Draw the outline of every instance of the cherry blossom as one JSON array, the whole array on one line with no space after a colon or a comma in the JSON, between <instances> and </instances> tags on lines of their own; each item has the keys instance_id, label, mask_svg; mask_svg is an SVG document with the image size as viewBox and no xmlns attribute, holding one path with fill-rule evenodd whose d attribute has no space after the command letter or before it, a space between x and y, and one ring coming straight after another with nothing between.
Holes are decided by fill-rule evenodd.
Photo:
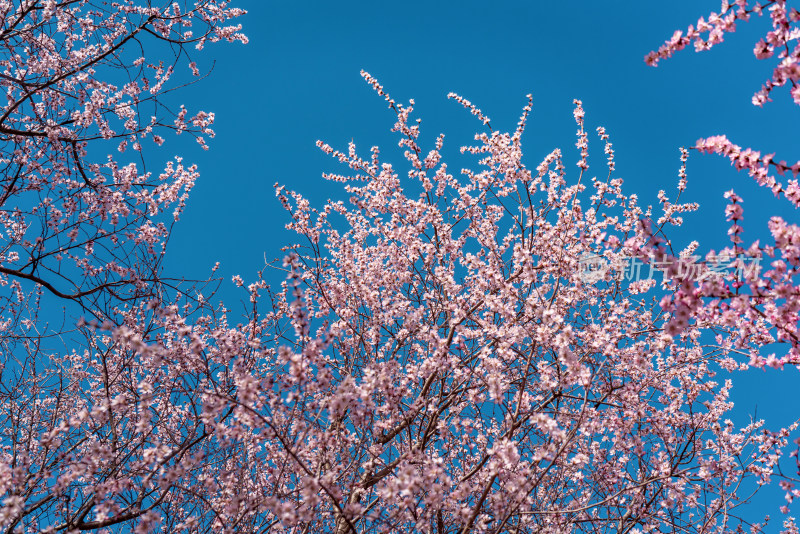
<instances>
[{"instance_id":1,"label":"cherry blossom","mask_svg":"<svg viewBox=\"0 0 800 534\"><path fill-rule=\"evenodd\" d=\"M153 342L132 329L116 348L155 364L146 374L153 392L188 381L199 388L195 407L207 439L201 447L203 460L180 474L197 494L195 521L222 532L579 532L652 530L727 531L750 527L753 518L738 517L742 483L768 484L781 462L797 424L771 432L760 420L738 429L729 419L731 381L715 378L720 369L747 369L770 333L769 323L746 314L713 313L704 306L708 296L692 283L675 281L675 267L668 263L663 289L620 282L612 269L590 284L581 275L581 260L588 252L613 260L629 255L662 262L674 256L664 235L683 222L678 215L698 208L661 195L661 218L622 191L607 131L597 130L608 160L604 177L591 176L585 109L575 101L578 163L572 166L556 148L533 168L524 163L522 138L532 107L530 99L514 132L497 131L470 100L450 96L479 120L474 144L460 149L468 164L447 164L440 135L431 149L423 149L412 106L395 101L371 75L362 75L394 113L401 162L389 163L375 146L365 158L352 143L342 151L322 142L317 145L353 173L324 175L342 185L349 198L316 208L300 194L276 185L276 195L292 218L288 226L306 243L289 247L283 266L287 281L273 293L261 272L252 282L238 275L233 282L247 292L251 311L233 327L228 311L199 306L162 308ZM735 224L742 218L741 199L730 193L729 219ZM721 291L738 282L729 274L706 282ZM679 195L688 185L683 166L677 180Z\"/></svg>"},{"instance_id":2,"label":"cherry blossom","mask_svg":"<svg viewBox=\"0 0 800 534\"><path fill-rule=\"evenodd\" d=\"M233 20L244 12L223 1L120 2L77 0L0 1L0 85L5 96L0 111L0 196L0 285L7 287L0 297L0 374L0 415L3 431L0 443L0 523L6 532L76 532L80 530L151 532L161 523L172 485L192 466L187 451L204 437L186 416L188 404L162 418L151 416L166 400L155 386L159 374L148 375L147 363L118 358L113 346L150 327L142 314L166 296L198 302L197 290L210 291L163 276L161 265L170 229L179 218L199 171L179 156L157 168L148 148L166 143L170 131L196 137L204 147L213 134L214 114L184 109L172 114L166 94L185 81L173 80L178 67L202 74L192 58L211 43L247 40ZM186 382L172 385L171 394L195 395ZM192 517L189 503L171 518ZM147 345L139 338L136 347L145 351ZM62 320L52 318L63 308Z\"/></svg>"}]
</instances>

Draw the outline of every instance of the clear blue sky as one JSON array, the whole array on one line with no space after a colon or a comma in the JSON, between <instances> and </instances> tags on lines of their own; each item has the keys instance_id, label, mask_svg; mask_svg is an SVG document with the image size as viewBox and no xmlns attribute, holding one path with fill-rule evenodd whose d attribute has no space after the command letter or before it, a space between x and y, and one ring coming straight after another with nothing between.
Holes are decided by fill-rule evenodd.
<instances>
[{"instance_id":1,"label":"clear blue sky","mask_svg":"<svg viewBox=\"0 0 800 534\"><path fill-rule=\"evenodd\" d=\"M286 220L271 189L276 181L298 190L320 203L339 194L338 186L322 181L320 173L341 168L313 145L318 138L342 149L352 139L365 150L377 143L388 154L397 142L388 131L393 122L392 114L358 75L362 68L376 76L397 101L415 98L424 136L429 140L444 131L449 147L467 141L480 125L445 95L452 90L473 101L491 117L496 128L513 129L528 92L534 94L534 112L524 141L530 166L557 145L569 156L574 144L573 98L583 99L589 126L606 125L617 154L618 174L643 201L656 202L655 191L674 189L678 166L678 146L689 146L699 137L723 132L740 145L773 150L788 160L800 157L800 108L792 105L787 92L778 90L775 101L760 109L750 105L750 97L771 72L771 62L755 60L751 48L769 20L762 18L743 26L714 51L697 54L688 49L656 68L646 67L642 57L678 29L719 7L718 0L657 2L497 2L460 1L451 7L423 2L279 2L236 0L249 14L242 19L250 44L211 46L197 59L201 66L216 62L210 78L180 93L179 100L191 108L215 111L217 136L207 154L188 144L186 150L171 139L164 151L182 150L187 161L199 163L202 175L171 245L172 266L199 275L220 259L226 274L240 273L246 278L292 236L278 230ZM755 236L754 208L768 209L770 214L783 207L719 157L691 155L687 199L702 202L704 217L686 220L687 237L701 240L701 249L711 247L711 240L724 238L723 192L734 186L745 198L746 236ZM602 145L594 143L595 169L602 173Z\"/></svg>"},{"instance_id":2,"label":"clear blue sky","mask_svg":"<svg viewBox=\"0 0 800 534\"><path fill-rule=\"evenodd\" d=\"M317 138L341 149L352 139L364 150L377 143L390 160L398 161L391 113L359 76L360 68L376 76L397 101L415 98L425 141L444 131L452 148L468 141L480 125L446 95L452 90L471 100L493 119L494 128L513 129L528 92L534 95L534 111L523 141L530 167L555 147L563 148L567 161L576 160L572 99L582 98L590 129L605 125L616 150L618 175L645 204L657 204L655 193L662 188L674 199L680 146L691 146L699 137L723 133L740 145L777 152L778 158L794 162L800 157L800 108L792 104L787 90L776 90L774 101L761 109L750 105L750 97L770 75L773 63L754 59L753 43L768 30L769 20L764 17L743 25L720 46L701 55L687 49L657 68L646 67L642 57L678 30L719 8L719 0L625 1L405 2L274 2L262 0L237 0L233 3L250 11L242 20L249 45L212 45L197 61L202 66L216 65L210 78L180 94L188 108L215 111L217 136L207 154L189 145L182 155L200 166L201 176L169 247L168 273L203 278L217 260L226 279L238 273L247 281L293 237L282 228L288 219L273 195L275 181L307 195L318 207L327 198L342 198L340 187L321 180L321 171L344 170L314 146ZM701 202L701 214L688 217L679 241L699 240L701 254L726 242L723 192L733 187L745 200L745 240L764 237L767 217L777 213L796 223L798 216L733 169L725 158L691 153L686 200ZM774 426L785 424L798 415L795 394L800 377L794 370L751 372L734 394L742 417L755 408ZM592 170L603 173L602 145L591 137ZM164 147L166 159L183 146L170 140Z\"/></svg>"}]
</instances>

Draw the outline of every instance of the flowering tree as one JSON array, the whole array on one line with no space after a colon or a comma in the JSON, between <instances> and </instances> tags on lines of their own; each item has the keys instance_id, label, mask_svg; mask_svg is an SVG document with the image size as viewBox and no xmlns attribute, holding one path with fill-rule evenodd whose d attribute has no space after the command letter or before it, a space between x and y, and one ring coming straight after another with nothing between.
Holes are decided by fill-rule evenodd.
<instances>
[{"instance_id":1,"label":"flowering tree","mask_svg":"<svg viewBox=\"0 0 800 534\"><path fill-rule=\"evenodd\" d=\"M775 245L761 246L756 241L747 249L750 254L773 258L770 269L750 283L748 295L738 294L742 284L734 285L735 295L731 292L709 302L704 312L721 316L746 315L745 323L754 325L762 322L775 333L774 338L767 336L768 341L787 342L790 347L786 354L764 358L756 351L751 354L751 365L782 367L786 364L800 364L800 334L798 327L800 304L798 277L800 270L800 227L788 223L780 217L771 217L769 227ZM719 13L712 12L706 21L702 16L695 26L690 24L685 34L678 30L663 46L644 57L647 64L656 66L661 59L666 59L693 42L697 51L707 50L723 41L725 33L735 31L737 22L749 21L752 15L762 16L766 11L771 19L772 29L755 44L754 53L759 60L776 56L779 61L771 77L752 98L753 105L761 106L771 100L770 96L775 88L787 86L795 103L800 105L800 13L785 0L768 1L763 3L737 0L732 3L724 0ZM728 157L737 170L745 170L760 185L770 188L776 197L780 196L796 208L800 206L800 186L796 178L800 170L800 161L792 165L776 160L774 153L766 154L734 144L724 134L698 140L694 148L702 152L721 154ZM733 223L729 232L734 249L730 252L740 256L745 249L743 240L740 236L742 215L741 198L731 190L727 195L731 202L725 214ZM695 296L711 296L716 289L708 287L695 289ZM788 171L794 176L784 183L774 175L784 176ZM700 301L689 296L693 306L698 306Z\"/></svg>"},{"instance_id":2,"label":"flowering tree","mask_svg":"<svg viewBox=\"0 0 800 534\"><path fill-rule=\"evenodd\" d=\"M772 29L755 44L754 53L758 59L767 59L777 55L778 62L772 76L752 98L753 105L761 106L769 101L773 89L790 85L790 93L795 103L800 105L800 11L793 7L788 7L786 0L767 1L763 3L737 0L733 3L724 0L719 13L711 12L707 21L701 16L696 26L690 25L685 33L677 30L669 41L645 57L647 64L656 66L660 59L665 59L693 42L697 51L707 50L723 41L725 33L735 31L737 22L749 21L752 15L762 16L766 11L771 19ZM800 227L788 223L780 217L770 219L769 228L775 240L775 246L760 247L754 242L749 249L751 253L764 253L767 257L776 258L768 271L751 286L749 296L738 295L727 302L712 300L707 311L734 314L745 313L749 323L759 318L775 328L776 340L790 343L791 347L787 353L779 357L772 355L765 359L753 352L753 364L781 367L785 364L800 364L800 335L798 331L798 311L800 307L800 295L797 288L797 277L800 266ZM796 178L800 170L800 161L792 165L776 160L774 153L766 154L734 144L724 134L697 140L695 148L702 152L714 153L726 156L738 170L745 170L760 185L770 188L776 196L782 196L795 207L800 207L800 186ZM732 190L729 194L731 205L726 213L733 222L730 232L736 253L741 254L744 249L740 224L742 216L741 199ZM788 171L794 176L784 183L774 175L784 176Z\"/></svg>"},{"instance_id":3,"label":"flowering tree","mask_svg":"<svg viewBox=\"0 0 800 534\"><path fill-rule=\"evenodd\" d=\"M274 506L285 506L283 524L314 524L317 531L539 532L664 530L727 531L746 524L735 519L741 481L751 473L766 483L777 462L789 431L757 432L760 422L738 430L725 417L729 384L714 383L714 368L739 369L773 339L792 342L788 359L796 354L796 300L781 308L782 321L771 322L755 305L742 314L740 287L768 291L791 285L792 272L747 272L747 280L715 275L703 265L696 280L681 271L681 260L694 253L697 243L676 254L660 236L697 205L673 203L661 192L661 216L644 211L613 176L614 154L604 129L597 128L609 160L606 179L588 178L588 140L581 103L576 101L578 173L571 178L557 149L531 171L523 164L521 138L531 104L526 107L516 132L496 132L481 111L459 96L450 95L481 120L488 131L476 135L477 145L461 151L480 156L479 167L454 178L441 156L443 136L427 154L418 143L419 127L408 123L411 109L392 100L372 77L363 75L396 113L408 171L379 161L377 148L363 160L352 145L345 154L320 143L320 148L350 166L356 176L326 176L345 183L351 204L331 203L316 213L301 196L277 191L294 218L291 226L310 242L294 261L301 263L305 315L293 314L300 345L284 357L290 367L285 382L241 403L259 427L275 415L270 408L287 396L315 414L314 419L267 431L265 441L279 440L286 451L280 458L296 466L285 498L274 497ZM614 266L630 257L665 270L667 295L661 299L646 294L655 281L624 282L612 268L588 280L581 266L586 257L600 256ZM776 222L774 250L797 266L797 249ZM306 346L309 318L331 322ZM321 499L303 499L303 487L329 487ZM729 219L740 219L739 197L730 194ZM719 253L741 253L735 226L730 248ZM677 194L687 185L682 167ZM346 220L343 233L333 221Z\"/></svg>"},{"instance_id":4,"label":"flowering tree","mask_svg":"<svg viewBox=\"0 0 800 534\"><path fill-rule=\"evenodd\" d=\"M666 305L667 309L680 310L685 318L695 313L738 326L760 341L749 352L751 366L783 368L786 364L800 365L800 283L800 226L788 223L781 217L775 216L769 220L769 229L775 244L761 245L756 241L746 248L747 254L771 260L767 271L744 284L740 281L722 290L708 285L682 289ZM748 22L752 15L769 14L773 28L754 46L754 55L761 60L777 56L778 62L771 77L753 97L752 104L762 106L769 101L774 89L787 86L795 103L800 105L800 13L785 0L757 2L737 0L732 3L724 0L719 13L712 12L706 21L702 16L696 26L690 25L685 32L678 31L656 51L651 52L644 58L647 64L654 66L693 42L696 51L707 50L722 42L726 33L735 31L737 22ZM800 161L792 165L776 160L774 152L766 154L734 144L722 134L698 140L694 148L701 152L714 153L728 157L737 170L745 170L761 186L769 187L776 197L780 196L796 208L800 207L800 186L796 178L800 170ZM732 224L729 231L733 247L730 254L740 258L745 252L745 244L741 237L742 199L732 190L725 194L730 203L725 211ZM799 496L797 476L784 478L781 482L788 504ZM772 353L765 355L758 345L774 350L775 341L788 345L788 350L782 354ZM794 176L784 183L774 175L782 176L789 172ZM798 449L791 454L797 459L800 452L800 439L795 439ZM800 476L800 460L796 460L796 473ZM788 508L784 505L781 510L788 514Z\"/></svg>"},{"instance_id":5,"label":"flowering tree","mask_svg":"<svg viewBox=\"0 0 800 534\"><path fill-rule=\"evenodd\" d=\"M641 208L635 195L625 195L614 173L614 151L605 130L597 128L607 156L607 176L588 177L588 139L581 102L575 102L579 157L576 173L569 172L560 150L551 151L534 169L524 165L521 139L532 103L527 104L515 132L494 131L487 116L465 99L450 95L480 120L484 129L462 153L479 161L456 177L442 157L443 135L429 151L421 148L419 126L409 121L412 108L392 100L373 77L363 75L395 113L405 169L381 161L377 147L364 159L352 143L344 153L320 142L320 148L349 167L354 175L325 175L344 184L349 202L333 201L317 211L298 193L275 189L305 245L292 248L284 263L289 277L280 292L272 293L263 275L247 286L251 312L235 327L207 305L191 308L199 319L190 322L178 306L159 306L153 342L135 318L146 314L144 305L107 340L116 361L137 361L136 388L114 389L111 397L131 415L148 411L150 420L166 423L177 414L198 426L179 431L207 436L202 445L186 451L180 464L165 460L164 476L193 491L182 508L194 513L171 528L232 532L411 532L448 533L662 531L721 532L764 528L737 513L748 497L746 479L765 484L775 472L794 426L771 433L758 420L739 430L728 419L730 381L715 382L715 370L745 368L775 328L762 318L720 310L737 288L760 277L756 270L746 270L745 281L700 263L694 279L681 270L697 244L675 254L661 236L697 205L672 202L662 191L660 215ZM628 258L667 273L663 279L634 279ZM104 435L135 431L106 419ZM720 295L717 308L701 306L711 287ZM602 258L607 268L586 272L586 259ZM175 384L191 384L195 394L174 393ZM737 219L738 198L731 196L730 218ZM678 195L687 186L684 167L678 179ZM796 532L793 521L787 518L784 531ZM111 503L123 494L105 493Z\"/></svg>"},{"instance_id":6,"label":"flowering tree","mask_svg":"<svg viewBox=\"0 0 800 534\"><path fill-rule=\"evenodd\" d=\"M145 524L151 509L163 506L168 487L153 495L140 482L156 476L159 467L148 444L155 429L137 436L114 434L126 415L110 403L112 383L123 388L135 365L110 359L90 325L117 325L139 303L166 294L182 294L175 282L160 276L162 255L172 222L178 218L198 172L178 158L155 175L144 166L143 145L163 143L168 130L193 136L205 147L205 136L212 136L213 114L177 109L166 95L178 85L170 80L177 66L201 75L190 56L209 42L246 40L228 21L243 12L217 0L166 2L146 1L24 0L0 2L0 85L5 95L0 111L0 226L0 284L8 289L0 296L0 429L0 523L7 532L88 530L135 519ZM123 490L128 492L110 516L103 495ZM193 437L173 435L172 454L177 455ZM62 318L53 309L67 306ZM103 420L112 434L103 434Z\"/></svg>"}]
</instances>

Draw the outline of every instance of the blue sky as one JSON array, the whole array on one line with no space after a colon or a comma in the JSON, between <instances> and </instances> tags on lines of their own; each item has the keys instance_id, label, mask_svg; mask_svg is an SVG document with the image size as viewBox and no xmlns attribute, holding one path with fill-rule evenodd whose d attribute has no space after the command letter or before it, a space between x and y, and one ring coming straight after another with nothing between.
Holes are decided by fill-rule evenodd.
<instances>
[{"instance_id":1,"label":"blue sky","mask_svg":"<svg viewBox=\"0 0 800 534\"><path fill-rule=\"evenodd\" d=\"M200 68L215 65L211 77L179 94L189 109L215 111L217 136L207 154L188 144L182 156L200 166L201 177L169 245L167 272L202 279L217 260L223 277L239 274L247 281L293 239L282 227L289 220L274 197L273 184L279 182L306 195L319 207L327 198L342 198L341 186L321 180L322 171L343 170L314 146L317 138L343 149L352 138L364 152L377 143L394 162L400 159L392 133L393 114L358 75L361 68L375 75L397 101L415 99L425 142L444 131L447 145L454 148L468 142L481 125L446 95L452 90L471 100L493 119L494 128L513 129L529 92L534 95L534 108L523 143L531 167L555 147L562 147L568 161L576 160L572 99L583 99L589 129L606 126L617 155L617 176L624 179L627 193L638 193L643 204L656 204L656 192L663 188L674 199L680 146L690 146L700 137L723 133L738 144L765 151L792 162L800 158L800 108L793 105L787 91L778 89L763 110L750 105L750 97L770 75L773 63L754 59L752 47L770 24L766 17L744 24L719 47L699 55L688 49L655 68L645 66L643 57L672 34L719 7L719 0L523 2L310 2L270 2L262 0L238 0L232 3L250 11L242 20L249 45L214 45L197 57ZM745 240L764 237L767 217L778 213L796 223L798 215L732 168L726 158L692 153L688 165L689 183L684 200L701 202L701 213L687 218L678 241L699 240L701 254L726 242L723 192L733 187L745 200ZM758 413L774 425L785 424L798 415L791 392L799 384L796 370L749 372L734 398L747 413L758 404ZM604 172L602 145L590 137L591 171ZM164 146L164 160L184 146L171 140Z\"/></svg>"},{"instance_id":2,"label":"blue sky","mask_svg":"<svg viewBox=\"0 0 800 534\"><path fill-rule=\"evenodd\" d=\"M688 49L656 68L645 66L643 56L679 29L719 6L717 1L673 1L668 5L652 2L463 2L449 6L412 1L400 4L375 2L273 2L237 0L250 13L242 19L251 42L247 45L215 45L197 58L200 66L215 66L209 78L179 94L182 104L215 112L217 136L207 154L192 146L182 152L187 161L199 163L202 176L170 246L173 266L201 271L221 259L226 274L253 272L291 236L277 230L287 221L272 193L275 181L306 194L319 203L340 193L339 187L321 180L321 172L339 168L313 144L319 138L339 149L352 139L365 151L374 143L389 152L397 143L389 131L393 115L358 75L361 68L375 75L396 100L415 99L425 139L444 131L448 147L468 141L480 125L446 95L453 90L474 102L491 117L496 128L513 129L528 92L534 95L533 117L524 139L530 166L558 145L568 155L574 144L573 98L583 99L589 126L606 125L617 154L618 176L646 202L654 202L658 189L674 190L678 166L678 146L689 146L699 137L725 132L737 144L775 151L786 159L799 156L800 109L791 104L787 91L777 91L776 100L760 110L749 103L751 95L771 73L771 62L755 60L751 48L769 21L762 18L743 26L720 47L699 55ZM686 231L704 247L707 239L724 238L723 192L733 186L745 198L746 236L755 236L756 226L784 207L732 169L726 159L694 153L689 162L689 186L685 198L703 202L705 217L687 221ZM595 169L602 173L602 145L594 143ZM753 208L769 210L757 223ZM172 141L164 150L178 150Z\"/></svg>"}]
</instances>

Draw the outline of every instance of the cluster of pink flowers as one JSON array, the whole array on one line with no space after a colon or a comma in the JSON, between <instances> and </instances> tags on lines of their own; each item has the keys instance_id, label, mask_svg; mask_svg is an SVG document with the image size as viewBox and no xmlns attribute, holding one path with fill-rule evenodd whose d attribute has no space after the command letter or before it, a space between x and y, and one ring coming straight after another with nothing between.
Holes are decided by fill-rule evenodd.
<instances>
[{"instance_id":1,"label":"cluster of pink flowers","mask_svg":"<svg viewBox=\"0 0 800 534\"><path fill-rule=\"evenodd\" d=\"M192 448L203 432L187 414L199 388L185 376L167 392L156 387L164 354L150 349L140 333L158 308L151 301L179 295L192 302L201 302L200 289L163 277L161 264L170 228L180 215L198 175L196 167L177 159L165 163L163 173L144 172L139 163L150 142L163 145L169 131L213 138L213 113L170 112L163 95L175 89L174 66L185 60L198 75L197 65L190 57L207 42L247 40L230 21L245 13L222 0L168 2L160 7L149 1L20 1L0 1L0 83L4 96L0 111L0 167L0 230L0 285L7 289L0 297L0 383L0 526L7 532L152 531L162 528L161 507L174 504L168 497L202 459L202 451ZM122 343L141 354L134 363L115 350ZM187 501L184 520L198 522ZM190 351L200 349L199 338L186 343ZM172 360L177 369L187 369L181 361ZM170 405L170 394L181 400ZM168 332L170 323L158 323Z\"/></svg>"},{"instance_id":2,"label":"cluster of pink flowers","mask_svg":"<svg viewBox=\"0 0 800 534\"><path fill-rule=\"evenodd\" d=\"M762 254L766 258L775 258L768 269L742 286L733 285L735 293L721 299L712 299L702 312L713 318L740 324L754 336L787 343L790 350L783 356L770 355L766 358L756 352L751 353L751 363L758 366L769 365L775 367L800 363L800 339L798 332L800 296L795 242L800 241L800 227L787 223L780 217L773 217L768 225L776 244L761 246L756 241L747 250L748 254ZM645 59L648 64L656 65L660 59L668 58L694 39L696 50L703 50L721 42L723 33L735 30L735 21L748 21L751 14L769 13L773 28L755 45L754 53L758 59L772 58L777 52L778 63L771 78L753 98L753 104L760 106L767 102L774 87L789 85L795 103L800 104L800 12L785 0L775 0L762 3L738 0L733 3L723 1L720 13L712 13L706 22L701 17L696 27L690 26L685 35L679 32L657 51L649 53ZM714 153L728 157L737 170L744 170L760 185L771 189L776 196L781 195L796 208L800 206L800 186L797 177L800 172L800 161L792 165L775 160L775 153L767 154L735 144L722 134L697 141L695 148L702 152ZM736 253L744 251L741 221L741 198L729 192L731 203L725 212L733 223L729 232ZM700 288L705 296L719 295L720 288L707 284ZM759 325L766 330L774 329L775 337L765 336L764 331L750 327L745 324ZM790 172L793 176L784 183L778 180L773 173L783 176ZM750 290L747 296L740 294L739 289ZM710 32L706 41L700 36L704 32ZM747 319L733 321L735 314Z\"/></svg>"},{"instance_id":3,"label":"cluster of pink flowers","mask_svg":"<svg viewBox=\"0 0 800 534\"><path fill-rule=\"evenodd\" d=\"M748 148L744 149L728 140L724 134L703 139L699 139L694 147L701 152L714 153L728 157L737 170L746 170L750 176L754 178L758 184L770 188L776 196L783 194L795 207L800 207L800 187L797 180L797 176L800 172L800 161L790 166L784 161L777 162L773 160L774 154L763 155L759 152ZM778 175L782 176L790 171L794 178L788 180L785 186L770 173L770 167L774 167Z\"/></svg>"}]
</instances>

